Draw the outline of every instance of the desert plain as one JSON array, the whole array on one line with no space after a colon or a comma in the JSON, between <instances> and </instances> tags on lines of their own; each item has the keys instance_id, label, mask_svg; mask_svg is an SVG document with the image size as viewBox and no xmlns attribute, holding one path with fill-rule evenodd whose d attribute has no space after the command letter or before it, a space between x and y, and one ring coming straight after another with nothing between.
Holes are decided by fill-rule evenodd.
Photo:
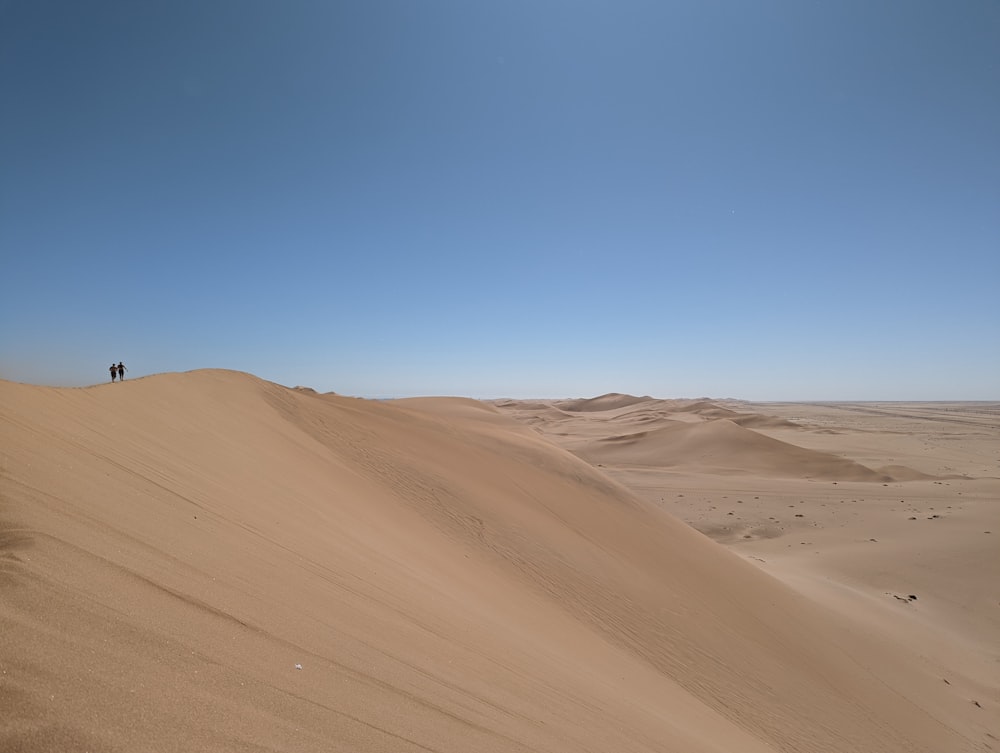
<instances>
[{"instance_id":1,"label":"desert plain","mask_svg":"<svg viewBox=\"0 0 1000 753\"><path fill-rule=\"evenodd\" d=\"M1000 749L1000 403L750 403L736 400L666 399L618 394L566 400L362 399L281 386L235 371L203 370L80 388L54 388L0 381L0 751L570 751L959 753Z\"/></svg>"}]
</instances>

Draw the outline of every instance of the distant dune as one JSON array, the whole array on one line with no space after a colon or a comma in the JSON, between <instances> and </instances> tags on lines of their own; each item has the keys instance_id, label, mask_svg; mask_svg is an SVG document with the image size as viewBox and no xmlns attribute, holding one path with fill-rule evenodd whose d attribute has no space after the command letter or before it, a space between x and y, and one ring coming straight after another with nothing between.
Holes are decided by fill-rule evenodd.
<instances>
[{"instance_id":1,"label":"distant dune","mask_svg":"<svg viewBox=\"0 0 1000 753\"><path fill-rule=\"evenodd\" d=\"M829 453L809 449L757 432L762 429L801 429L799 425L786 419L750 412L739 412L705 399L687 400L663 400L612 393L588 400L554 401L550 404L529 404L507 401L495 403L497 408L524 423L535 425L545 435L572 438L562 444L592 464L611 464L667 468L677 466L697 467L716 473L748 473L766 476L883 482L932 477L901 465L877 469Z\"/></svg>"},{"instance_id":2,"label":"distant dune","mask_svg":"<svg viewBox=\"0 0 1000 753\"><path fill-rule=\"evenodd\" d=\"M637 397L625 394L615 393L610 393L598 397L586 399L561 401L556 404L563 411L586 412L613 410L649 401L649 397Z\"/></svg>"},{"instance_id":3,"label":"distant dune","mask_svg":"<svg viewBox=\"0 0 1000 753\"><path fill-rule=\"evenodd\" d=\"M710 468L717 472L742 472L773 476L785 476L833 480L890 481L891 477L868 468L858 463L826 453L807 449L756 433L727 419L718 419L696 424L681 423L649 432L600 439L577 451L578 455L592 462L608 462L665 467L694 463L703 469Z\"/></svg>"},{"instance_id":4,"label":"distant dune","mask_svg":"<svg viewBox=\"0 0 1000 753\"><path fill-rule=\"evenodd\" d=\"M20 751L566 751L713 753L952 752L987 750L961 711L951 707L941 678L928 672L918 648L817 604L637 494L495 407L464 399L435 398L379 402L281 387L242 373L206 369L78 389L55 389L0 382L0 574L1 750ZM872 474L857 463L757 435L729 420L704 420L608 442L577 424L581 442L602 451L789 473L796 467L845 479ZM578 413L627 408L649 399L610 394L574 405Z\"/></svg>"}]
</instances>

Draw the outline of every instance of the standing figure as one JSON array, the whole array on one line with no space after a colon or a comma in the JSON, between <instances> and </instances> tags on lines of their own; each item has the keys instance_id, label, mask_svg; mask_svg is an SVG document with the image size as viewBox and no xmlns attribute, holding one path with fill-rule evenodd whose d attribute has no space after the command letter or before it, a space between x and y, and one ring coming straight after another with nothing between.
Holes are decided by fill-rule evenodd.
<instances>
[{"instance_id":1,"label":"standing figure","mask_svg":"<svg viewBox=\"0 0 1000 753\"><path fill-rule=\"evenodd\" d=\"M117 366L117 370L119 381L124 381L124 375L127 370L122 361Z\"/></svg>"},{"instance_id":2,"label":"standing figure","mask_svg":"<svg viewBox=\"0 0 1000 753\"><path fill-rule=\"evenodd\" d=\"M117 367L113 362L110 368L111 380L114 384L117 373Z\"/></svg>"}]
</instances>

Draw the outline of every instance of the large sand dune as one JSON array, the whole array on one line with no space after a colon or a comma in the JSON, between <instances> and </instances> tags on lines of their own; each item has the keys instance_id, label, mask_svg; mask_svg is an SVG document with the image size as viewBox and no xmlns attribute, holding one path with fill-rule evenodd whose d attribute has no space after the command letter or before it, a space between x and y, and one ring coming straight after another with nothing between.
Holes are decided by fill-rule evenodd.
<instances>
[{"instance_id":1,"label":"large sand dune","mask_svg":"<svg viewBox=\"0 0 1000 753\"><path fill-rule=\"evenodd\" d=\"M0 750L5 751L759 751L975 751L995 749L996 685L982 669L958 668L947 683L925 659L919 630L898 641L879 621L859 622L830 600L809 599L790 581L700 534L636 484L633 491L551 441L560 432L573 450L593 445L614 421L605 413L641 409L642 398L585 405L579 424L559 405L540 413L561 427L545 437L546 424L515 421L535 408L510 403L510 416L482 403L454 398L381 403L282 387L236 372L199 371L73 390L0 383ZM748 445L745 426L688 412L697 422L655 415L654 451L684 448L670 438ZM749 443L787 471L787 436ZM986 642L991 623L975 615L954 628ZM832 456L828 436L779 427L772 431L801 432L817 443L804 458ZM746 477L687 470L728 484Z\"/></svg>"}]
</instances>

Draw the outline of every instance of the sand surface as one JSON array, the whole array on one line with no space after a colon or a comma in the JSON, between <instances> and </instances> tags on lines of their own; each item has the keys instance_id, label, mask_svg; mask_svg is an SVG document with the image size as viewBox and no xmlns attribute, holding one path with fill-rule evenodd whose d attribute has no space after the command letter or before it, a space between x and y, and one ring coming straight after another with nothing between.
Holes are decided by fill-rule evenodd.
<instances>
[{"instance_id":1,"label":"sand surface","mask_svg":"<svg viewBox=\"0 0 1000 753\"><path fill-rule=\"evenodd\" d=\"M1000 494L997 404L757 405L611 395L589 400L482 403L453 397L377 402L278 386L237 372L206 370L73 390L0 383L0 751L830 751L986 751L1000 749Z\"/></svg>"}]
</instances>

